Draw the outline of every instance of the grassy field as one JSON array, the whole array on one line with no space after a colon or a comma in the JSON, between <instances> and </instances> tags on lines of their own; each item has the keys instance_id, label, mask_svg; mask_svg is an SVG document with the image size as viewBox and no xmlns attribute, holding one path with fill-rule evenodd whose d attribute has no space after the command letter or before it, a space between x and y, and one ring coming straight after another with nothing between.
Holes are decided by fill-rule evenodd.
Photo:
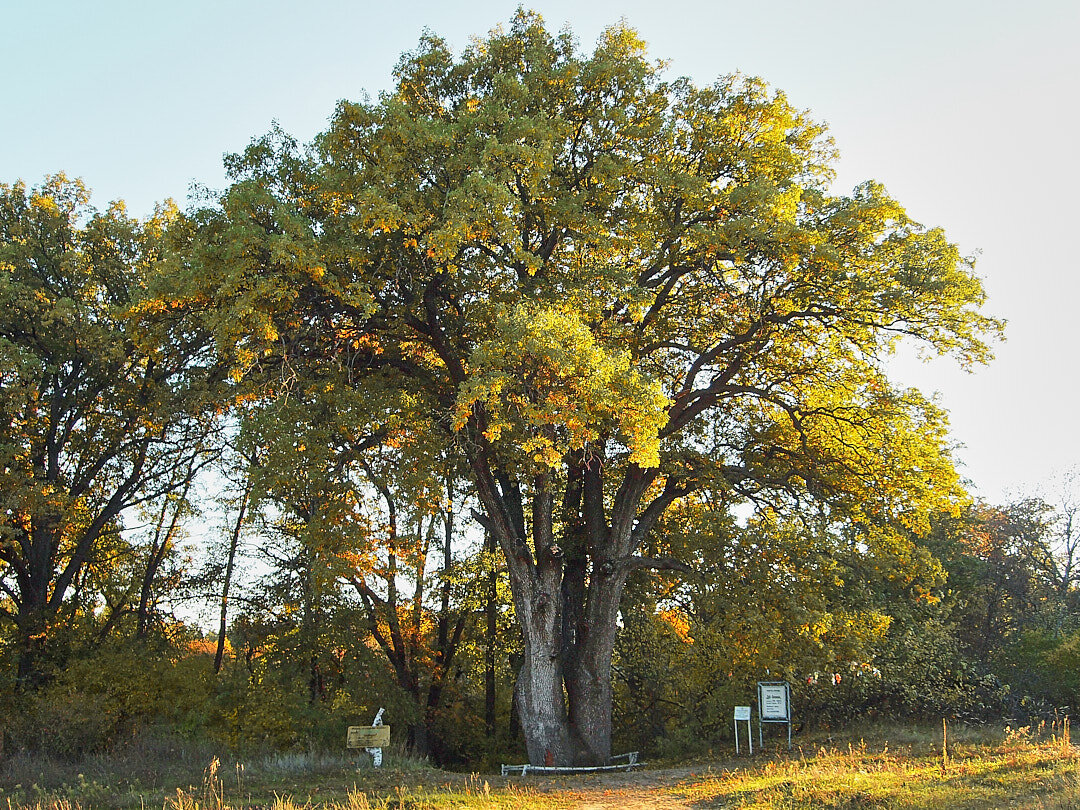
<instances>
[{"instance_id":1,"label":"grassy field","mask_svg":"<svg viewBox=\"0 0 1080 810\"><path fill-rule=\"evenodd\" d=\"M1070 744L1067 728L1049 727L998 730L949 727L944 751L941 729L875 726L862 731L804 736L791 752L773 747L752 757L734 757L729 750L689 763L660 763L630 773L553 777L506 777L438 771L403 756L390 756L383 770L361 767L350 757L310 754L273 756L248 763L224 763L212 755L200 771L194 760L207 752L200 749L145 752L138 756L89 759L76 770L69 764L12 758L0 764L0 807L9 810L89 810L93 808L161 808L165 810L215 810L253 808L333 810L479 808L744 808L759 810L810 808L1080 808L1080 752Z\"/></svg>"}]
</instances>

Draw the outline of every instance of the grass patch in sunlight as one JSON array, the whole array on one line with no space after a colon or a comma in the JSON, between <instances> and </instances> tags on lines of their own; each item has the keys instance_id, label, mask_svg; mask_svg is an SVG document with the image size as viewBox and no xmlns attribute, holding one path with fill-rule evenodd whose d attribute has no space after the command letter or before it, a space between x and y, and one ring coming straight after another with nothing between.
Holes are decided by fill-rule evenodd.
<instances>
[{"instance_id":1,"label":"grass patch in sunlight","mask_svg":"<svg viewBox=\"0 0 1080 810\"><path fill-rule=\"evenodd\" d=\"M697 807L734 807L758 810L813 808L968 808L972 810L1009 807L1080 807L1080 753L1069 742L1054 734L1044 736L1010 733L996 742L978 741L986 732L954 734L950 729L948 756L942 756L940 732L936 738L916 735L899 745L858 743L845 748L822 746L809 753L804 750L793 756L778 755L763 765L725 772L679 788L678 793Z\"/></svg>"},{"instance_id":2,"label":"grass patch in sunlight","mask_svg":"<svg viewBox=\"0 0 1080 810\"><path fill-rule=\"evenodd\" d=\"M203 770L177 780L165 789L148 775L141 784L157 784L156 789L138 788L139 781L113 784L104 768L88 778L48 787L0 782L0 808L7 810L90 810L94 808L161 808L165 810L237 810L256 807L283 810L443 810L450 808L544 810L593 804L607 808L653 800L669 807L807 810L811 808L896 808L904 810L1023 808L1054 810L1080 807L1080 753L1057 728L991 730L949 726L947 756L942 753L942 728L879 725L865 728L865 734L807 736L795 751L772 747L764 754L713 760L675 768L587 776L509 778L451 773L430 768L424 761L400 754L378 771L350 756L314 752L269 756L245 764L221 762L213 756Z\"/></svg>"}]
</instances>

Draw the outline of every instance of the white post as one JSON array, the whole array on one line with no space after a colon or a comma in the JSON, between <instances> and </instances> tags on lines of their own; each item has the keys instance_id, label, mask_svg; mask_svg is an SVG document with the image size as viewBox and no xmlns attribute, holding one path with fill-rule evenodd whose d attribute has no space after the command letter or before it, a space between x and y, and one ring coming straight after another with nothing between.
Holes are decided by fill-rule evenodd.
<instances>
[{"instance_id":1,"label":"white post","mask_svg":"<svg viewBox=\"0 0 1080 810\"><path fill-rule=\"evenodd\" d=\"M381 767L382 761L382 747L378 748L368 748L364 749L373 757L373 767L377 768ZM382 717L384 712L384 708L380 708L372 723L372 727L378 727L383 725Z\"/></svg>"}]
</instances>

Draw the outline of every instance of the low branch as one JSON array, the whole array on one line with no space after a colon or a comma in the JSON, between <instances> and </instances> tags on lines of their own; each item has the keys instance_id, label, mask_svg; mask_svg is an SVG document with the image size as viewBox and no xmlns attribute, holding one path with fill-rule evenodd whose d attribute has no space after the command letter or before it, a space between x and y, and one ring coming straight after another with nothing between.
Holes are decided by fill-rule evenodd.
<instances>
[{"instance_id":1,"label":"low branch","mask_svg":"<svg viewBox=\"0 0 1080 810\"><path fill-rule=\"evenodd\" d=\"M475 509L471 509L471 517L486 531L493 532L493 523L485 514Z\"/></svg>"}]
</instances>

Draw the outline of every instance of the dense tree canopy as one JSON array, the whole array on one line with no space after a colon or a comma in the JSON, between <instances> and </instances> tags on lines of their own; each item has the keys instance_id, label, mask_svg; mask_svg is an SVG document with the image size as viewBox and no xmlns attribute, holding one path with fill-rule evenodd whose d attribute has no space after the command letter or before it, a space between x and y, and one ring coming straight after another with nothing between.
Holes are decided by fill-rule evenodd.
<instances>
[{"instance_id":1,"label":"dense tree canopy","mask_svg":"<svg viewBox=\"0 0 1080 810\"><path fill-rule=\"evenodd\" d=\"M844 196L829 192L834 149L823 128L757 80L733 75L706 87L664 76L632 29L608 29L592 54L582 54L570 34L551 36L536 16L520 12L507 31L497 30L455 58L444 41L429 35L396 68L397 87L374 102L341 102L327 131L307 153L276 132L230 162L236 181L218 211L203 214L207 245L191 264L200 283L188 302L218 307L217 337L250 379L324 388L328 366L372 407L364 431L404 447L440 444L465 458L482 511L479 518L505 553L526 651L517 689L532 762L604 761L610 753L610 662L623 583L634 569L682 565L667 555L642 556L643 543L667 508L696 490L776 508L813 509L874 539L896 527L923 531L931 508L951 508L958 494L941 413L916 392L896 390L885 376L884 361L902 338L969 364L988 358L984 337L999 325L978 311L985 296L969 260L938 230L921 227L873 181Z\"/></svg>"},{"instance_id":2,"label":"dense tree canopy","mask_svg":"<svg viewBox=\"0 0 1080 810\"><path fill-rule=\"evenodd\" d=\"M10 601L0 602L0 617L15 624L19 641L19 679L27 683L39 678L38 655L46 648L69 595L99 551L102 539L119 531L123 512L184 486L206 449L205 440L215 404L209 394L209 342L165 312L139 311L149 298L147 290L164 263L166 230L177 213L165 207L144 223L128 217L120 204L94 213L84 186L59 174L38 187L0 185L0 480L0 590Z\"/></svg>"},{"instance_id":3,"label":"dense tree canopy","mask_svg":"<svg viewBox=\"0 0 1080 810\"><path fill-rule=\"evenodd\" d=\"M24 697L12 739L68 714L89 729L70 749L94 747L134 717L165 716L241 747L297 743L301 727L337 738L344 717L365 722L384 704L413 747L446 762L492 757L520 731L533 764L605 763L615 740L648 746L665 737L727 734L730 707L765 670L795 680L800 699L832 719L860 709L981 714L1018 704L998 676L1023 689L1027 707L1069 702L1077 641L1074 508L1027 500L1003 508L971 503L953 467L945 415L931 400L889 381L888 359L898 346L980 364L1001 324L980 311L985 296L971 261L937 229L922 226L872 180L845 194L831 189L835 149L824 127L758 80L736 74L704 87L668 75L630 28L615 25L586 53L569 33L551 35L536 15L524 12L458 54L432 34L398 62L393 89L374 100L339 103L327 129L307 148L277 129L226 160L232 183L213 204L182 214L167 206L140 222L116 205L97 213L80 183L57 175L38 188L0 185L0 646L17 662L0 698ZM178 591L182 573L215 603L216 635L176 626L163 658L144 669L161 683L176 679L175 701L137 684L158 594ZM200 577L194 559L163 575L193 498L231 503L219 523L209 508L199 532L219 536ZM85 633L112 677L57 636ZM104 711L118 682L145 696ZM86 682L96 697L72 708L70 684Z\"/></svg>"}]
</instances>

